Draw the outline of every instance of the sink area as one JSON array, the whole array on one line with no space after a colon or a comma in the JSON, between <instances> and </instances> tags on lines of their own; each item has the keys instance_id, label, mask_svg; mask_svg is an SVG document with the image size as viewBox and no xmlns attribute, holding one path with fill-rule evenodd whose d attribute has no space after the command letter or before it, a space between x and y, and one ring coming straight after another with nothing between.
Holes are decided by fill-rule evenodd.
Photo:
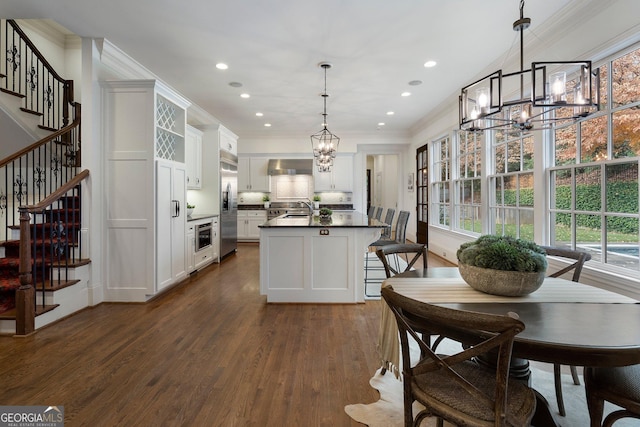
<instances>
[{"instance_id":1,"label":"sink area","mask_svg":"<svg viewBox=\"0 0 640 427\"><path fill-rule=\"evenodd\" d=\"M301 218L308 217L311 215L304 213L289 213L285 215L284 218Z\"/></svg>"}]
</instances>

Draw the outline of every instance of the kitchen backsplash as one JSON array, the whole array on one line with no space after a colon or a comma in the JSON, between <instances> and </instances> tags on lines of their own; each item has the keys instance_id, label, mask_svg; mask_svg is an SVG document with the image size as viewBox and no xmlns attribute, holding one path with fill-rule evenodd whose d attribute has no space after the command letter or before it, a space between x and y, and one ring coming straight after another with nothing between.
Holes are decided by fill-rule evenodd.
<instances>
[{"instance_id":1,"label":"kitchen backsplash","mask_svg":"<svg viewBox=\"0 0 640 427\"><path fill-rule=\"evenodd\" d=\"M309 175L284 175L280 176L273 176L271 179L271 191L269 195L271 202L285 202L308 199L312 200L314 195L313 188L314 188L313 177ZM322 204L352 204L352 193L336 192L325 192L319 193ZM263 196L267 193L257 192L242 192L238 194L238 204L261 204Z\"/></svg>"}]
</instances>

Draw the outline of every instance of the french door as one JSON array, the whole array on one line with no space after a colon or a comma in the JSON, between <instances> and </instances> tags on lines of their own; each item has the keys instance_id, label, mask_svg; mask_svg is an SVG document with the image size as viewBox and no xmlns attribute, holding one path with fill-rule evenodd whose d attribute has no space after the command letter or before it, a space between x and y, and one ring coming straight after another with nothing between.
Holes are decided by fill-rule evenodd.
<instances>
[{"instance_id":1,"label":"french door","mask_svg":"<svg viewBox=\"0 0 640 427\"><path fill-rule=\"evenodd\" d=\"M416 154L416 168L417 172L416 183L416 189L417 195L416 199L417 236L417 243L428 243L428 165L428 150L427 144L417 149Z\"/></svg>"}]
</instances>

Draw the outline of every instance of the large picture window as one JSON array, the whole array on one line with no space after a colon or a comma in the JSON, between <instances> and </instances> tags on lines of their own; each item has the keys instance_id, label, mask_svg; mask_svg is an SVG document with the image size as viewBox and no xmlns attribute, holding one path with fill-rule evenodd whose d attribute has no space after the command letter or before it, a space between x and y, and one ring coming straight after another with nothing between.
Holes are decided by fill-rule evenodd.
<instances>
[{"instance_id":1,"label":"large picture window","mask_svg":"<svg viewBox=\"0 0 640 427\"><path fill-rule=\"evenodd\" d=\"M640 127L640 50L636 49L607 61L600 68L601 112L589 117L576 125L556 129L554 133L554 163L550 170L550 240L553 245L587 250L592 254L592 262L640 271L639 241L640 237L638 200L640 195L639 179Z\"/></svg>"},{"instance_id":2,"label":"large picture window","mask_svg":"<svg viewBox=\"0 0 640 427\"><path fill-rule=\"evenodd\" d=\"M534 137L530 134L501 132L494 135L494 142L492 149L494 162L493 169L493 175L489 177L489 209L491 233L505 235L534 240L534 200L533 151Z\"/></svg>"}]
</instances>

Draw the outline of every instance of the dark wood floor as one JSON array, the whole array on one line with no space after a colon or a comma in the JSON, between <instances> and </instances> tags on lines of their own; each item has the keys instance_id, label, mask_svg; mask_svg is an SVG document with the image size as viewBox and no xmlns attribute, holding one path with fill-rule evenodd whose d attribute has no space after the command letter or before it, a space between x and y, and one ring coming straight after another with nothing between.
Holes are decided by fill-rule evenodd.
<instances>
[{"instance_id":1,"label":"dark wood floor","mask_svg":"<svg viewBox=\"0 0 640 427\"><path fill-rule=\"evenodd\" d=\"M378 366L375 347L379 318L379 300L356 305L306 304L267 304L259 292L258 245L241 244L236 255L195 275L188 281L146 304L101 304L41 330L27 338L0 337L0 405L63 405L66 426L357 426L342 409L347 404L377 401L378 395L367 383Z\"/></svg>"}]
</instances>

